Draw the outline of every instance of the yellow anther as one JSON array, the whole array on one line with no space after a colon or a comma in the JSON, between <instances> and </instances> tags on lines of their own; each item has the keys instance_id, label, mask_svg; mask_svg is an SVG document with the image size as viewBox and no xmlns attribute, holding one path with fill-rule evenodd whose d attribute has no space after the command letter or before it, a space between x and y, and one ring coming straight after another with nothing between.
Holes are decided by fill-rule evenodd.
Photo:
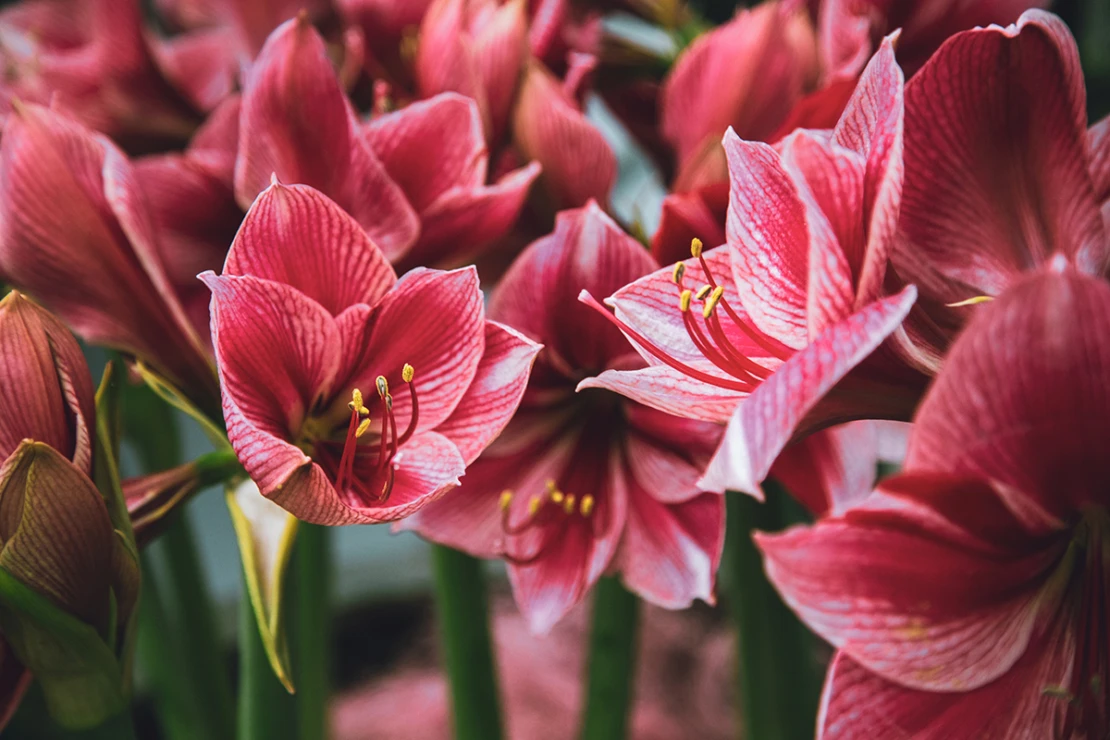
<instances>
[{"instance_id":1,"label":"yellow anther","mask_svg":"<svg viewBox=\"0 0 1110 740\"><path fill-rule=\"evenodd\" d=\"M582 497L580 504L580 512L582 516L589 517L594 509L595 501L593 496L587 494Z\"/></svg>"},{"instance_id":2,"label":"yellow anther","mask_svg":"<svg viewBox=\"0 0 1110 740\"><path fill-rule=\"evenodd\" d=\"M993 296L981 295L982 296L977 296L958 302L946 304L947 307L962 307L974 305L991 301L993 300Z\"/></svg>"},{"instance_id":3,"label":"yellow anther","mask_svg":"<svg viewBox=\"0 0 1110 740\"><path fill-rule=\"evenodd\" d=\"M724 290L723 286L718 286L711 294L705 302L703 310L703 317L707 319L711 316L717 305L723 296Z\"/></svg>"},{"instance_id":4,"label":"yellow anther","mask_svg":"<svg viewBox=\"0 0 1110 740\"><path fill-rule=\"evenodd\" d=\"M529 516L535 516L539 509L542 503L541 498L537 496L533 496L529 501L528 510Z\"/></svg>"},{"instance_id":5,"label":"yellow anther","mask_svg":"<svg viewBox=\"0 0 1110 740\"><path fill-rule=\"evenodd\" d=\"M685 265L681 261L675 264L672 274L672 280L677 285L681 285L685 271Z\"/></svg>"},{"instance_id":6,"label":"yellow anther","mask_svg":"<svg viewBox=\"0 0 1110 740\"><path fill-rule=\"evenodd\" d=\"M564 499L564 493L558 490L554 490L550 492L550 497L553 503L557 505L561 504Z\"/></svg>"},{"instance_id":7,"label":"yellow anther","mask_svg":"<svg viewBox=\"0 0 1110 740\"><path fill-rule=\"evenodd\" d=\"M695 298L700 301L705 299L713 289L711 285L707 284L700 287L695 294Z\"/></svg>"},{"instance_id":8,"label":"yellow anther","mask_svg":"<svg viewBox=\"0 0 1110 740\"><path fill-rule=\"evenodd\" d=\"M692 290L686 289L681 292L680 297L680 309L683 313L687 312L690 308L691 301L693 294Z\"/></svg>"},{"instance_id":9,"label":"yellow anther","mask_svg":"<svg viewBox=\"0 0 1110 740\"><path fill-rule=\"evenodd\" d=\"M552 479L548 479L545 483L545 487L548 493L552 493L557 490L557 486L556 482Z\"/></svg>"},{"instance_id":10,"label":"yellow anther","mask_svg":"<svg viewBox=\"0 0 1110 740\"><path fill-rule=\"evenodd\" d=\"M389 395L389 387L387 379L384 376L378 375L375 382L377 390L380 397L385 398Z\"/></svg>"},{"instance_id":11,"label":"yellow anther","mask_svg":"<svg viewBox=\"0 0 1110 740\"><path fill-rule=\"evenodd\" d=\"M703 244L701 240L695 237L691 242L691 254L695 259L701 256L703 249Z\"/></svg>"},{"instance_id":12,"label":"yellow anther","mask_svg":"<svg viewBox=\"0 0 1110 740\"><path fill-rule=\"evenodd\" d=\"M402 378L403 382L408 383L412 382L415 372L413 367L411 364L405 363L402 369Z\"/></svg>"},{"instance_id":13,"label":"yellow anther","mask_svg":"<svg viewBox=\"0 0 1110 740\"><path fill-rule=\"evenodd\" d=\"M368 418L366 418L361 421L356 430L355 435L356 438L361 438L369 428L371 424L371 420Z\"/></svg>"},{"instance_id":14,"label":"yellow anther","mask_svg":"<svg viewBox=\"0 0 1110 740\"><path fill-rule=\"evenodd\" d=\"M348 406L351 410L356 411L361 415L365 409L363 396L358 388L355 388L352 392L352 399L348 404Z\"/></svg>"},{"instance_id":15,"label":"yellow anther","mask_svg":"<svg viewBox=\"0 0 1110 740\"><path fill-rule=\"evenodd\" d=\"M575 511L576 498L574 494L567 494L564 503L564 510L567 515L571 514Z\"/></svg>"},{"instance_id":16,"label":"yellow anther","mask_svg":"<svg viewBox=\"0 0 1110 740\"><path fill-rule=\"evenodd\" d=\"M500 509L503 511L508 509L511 504L513 497L513 492L507 488L501 493L499 503Z\"/></svg>"}]
</instances>

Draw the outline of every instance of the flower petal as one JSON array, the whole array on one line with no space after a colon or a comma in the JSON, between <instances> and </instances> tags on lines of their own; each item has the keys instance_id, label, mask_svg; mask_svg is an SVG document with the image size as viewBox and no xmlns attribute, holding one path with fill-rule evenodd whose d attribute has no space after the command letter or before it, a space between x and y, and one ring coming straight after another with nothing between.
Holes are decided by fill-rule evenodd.
<instances>
[{"instance_id":1,"label":"flower petal","mask_svg":"<svg viewBox=\"0 0 1110 740\"><path fill-rule=\"evenodd\" d=\"M531 341L515 330L492 321L485 321L485 348L474 379L450 417L436 427L436 431L445 436L455 443L467 464L472 463L491 441L498 436L515 413L527 385L531 366L542 346Z\"/></svg>"},{"instance_id":2,"label":"flower petal","mask_svg":"<svg viewBox=\"0 0 1110 740\"><path fill-rule=\"evenodd\" d=\"M822 332L813 342L794 355L757 388L733 413L724 439L700 483L710 491L739 490L761 497L760 486L778 455L790 440L803 419L838 382L865 359L900 325L916 299L916 288L910 285L898 294L875 302Z\"/></svg>"},{"instance_id":3,"label":"flower petal","mask_svg":"<svg viewBox=\"0 0 1110 740\"><path fill-rule=\"evenodd\" d=\"M489 120L490 141L498 141L505 132L528 47L528 23L525 0L511 0L492 11L473 37L473 50L476 68L485 93Z\"/></svg>"},{"instance_id":4,"label":"flower petal","mask_svg":"<svg viewBox=\"0 0 1110 740\"><path fill-rule=\"evenodd\" d=\"M635 370L606 370L596 377L586 378L579 383L578 389L603 388L613 391L652 408L679 417L723 424L727 422L739 402L748 397L746 392L717 387L691 378L684 373L665 365L657 365ZM709 373L717 369L708 362L704 361L687 363L694 369Z\"/></svg>"},{"instance_id":5,"label":"flower petal","mask_svg":"<svg viewBox=\"0 0 1110 740\"><path fill-rule=\"evenodd\" d=\"M879 459L879 437L875 421L856 421L814 433L787 447L781 452L770 473L787 488L791 495L801 502L816 516L839 515L868 496L874 487Z\"/></svg>"},{"instance_id":6,"label":"flower petal","mask_svg":"<svg viewBox=\"0 0 1110 740\"><path fill-rule=\"evenodd\" d=\"M397 281L396 275L380 251L355 220L321 192L304 185L285 186L275 183L261 193L248 212L228 254L224 275L249 275L289 285L321 305L334 315L357 303L375 305Z\"/></svg>"},{"instance_id":7,"label":"flower petal","mask_svg":"<svg viewBox=\"0 0 1110 740\"><path fill-rule=\"evenodd\" d=\"M690 193L670 193L663 201L659 227L652 238L651 247L652 254L660 264L667 265L689 258L691 239L698 238L705 244L716 245L725 243L724 225L728 196L728 186L724 182L702 188Z\"/></svg>"},{"instance_id":8,"label":"flower petal","mask_svg":"<svg viewBox=\"0 0 1110 740\"><path fill-rule=\"evenodd\" d=\"M1105 263L1107 239L1088 170L1085 93L1076 45L1062 21L1044 12L1028 11L1015 26L971 30L951 38L906 86L905 175L900 227L906 236L896 256L901 274L949 303L981 295L997 295L1023 271L1046 261L1053 252L1062 252L1084 269L1100 269Z\"/></svg>"},{"instance_id":9,"label":"flower petal","mask_svg":"<svg viewBox=\"0 0 1110 740\"><path fill-rule=\"evenodd\" d=\"M463 0L435 0L427 10L420 25L419 42L414 63L414 74L419 95L425 98L444 92L455 92L475 100L481 112L481 121L488 115L486 94L468 25L467 3Z\"/></svg>"}]
</instances>

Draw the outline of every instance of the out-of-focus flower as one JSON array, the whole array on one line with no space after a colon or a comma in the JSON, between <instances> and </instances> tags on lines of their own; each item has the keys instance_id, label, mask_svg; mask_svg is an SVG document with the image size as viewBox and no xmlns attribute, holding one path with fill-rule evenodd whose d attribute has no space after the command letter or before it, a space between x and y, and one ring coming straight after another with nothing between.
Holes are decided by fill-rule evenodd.
<instances>
[{"instance_id":1,"label":"out-of-focus flower","mask_svg":"<svg viewBox=\"0 0 1110 740\"><path fill-rule=\"evenodd\" d=\"M673 193L664 198L659 226L652 238L651 245L652 254L662 266L685 260L689 255L689 246L695 238L707 244L716 245L725 243L725 225L729 195L728 182L710 184L687 193Z\"/></svg>"},{"instance_id":2,"label":"out-of-focus flower","mask_svg":"<svg viewBox=\"0 0 1110 740\"><path fill-rule=\"evenodd\" d=\"M413 270L399 281L381 252L347 213L312 187L273 185L254 202L232 246L222 276L207 272L201 277L212 290L212 335L219 367L229 441L263 494L303 520L326 524L381 522L405 517L457 485L468 461L473 460L512 416L537 346L515 333L486 319L474 269L453 271Z\"/></svg>"},{"instance_id":3,"label":"out-of-focus flower","mask_svg":"<svg viewBox=\"0 0 1110 740\"><path fill-rule=\"evenodd\" d=\"M786 138L777 150L765 144L741 141L732 131L724 138L731 178L726 246L703 253L700 242L695 242L695 258L652 274L620 290L609 299L615 316L587 295L582 296L618 324L650 365L643 370L608 370L582 386L608 388L671 414L728 425L726 436L700 484L711 490L735 489L754 493L787 443L815 429L858 418L908 418L923 388L925 377L882 353L869 357L896 330L912 306L916 293L911 285L895 295L884 295L883 283L897 218L901 188L902 114L902 77L888 39L869 65L834 132L798 131Z\"/></svg>"},{"instance_id":4,"label":"out-of-focus flower","mask_svg":"<svg viewBox=\"0 0 1110 740\"><path fill-rule=\"evenodd\" d=\"M657 267L647 252L592 203L583 209L559 214L554 233L532 244L511 267L491 298L491 315L544 344L520 408L499 439L468 470L463 486L400 524L435 540L481 556L500 555L506 559L516 599L535 631L546 631L580 600L605 571L620 572L625 584L648 600L670 608L686 607L696 598L712 601L714 576L723 544L723 498L700 490L695 483L722 431L712 424L675 418L601 389L575 393L580 380L605 369L644 366L616 328L575 299L581 288L605 294Z\"/></svg>"},{"instance_id":5,"label":"out-of-focus flower","mask_svg":"<svg viewBox=\"0 0 1110 740\"><path fill-rule=\"evenodd\" d=\"M90 479L95 419L93 394L87 366L75 340L58 320L14 291L0 301L0 385L4 390L0 407L0 554L0 599L5 611L5 633L0 636L0 727L9 719L28 682L24 666L37 676L55 718L67 726L90 726L119 709L110 703L121 701L119 674L104 676L104 665L87 662L89 651L107 653L126 628L137 595L138 563L120 550L125 545L114 530L105 501ZM56 636L57 620L74 620L93 629L89 634ZM58 664L56 638L67 645L65 665Z\"/></svg>"},{"instance_id":6,"label":"out-of-focus flower","mask_svg":"<svg viewBox=\"0 0 1110 740\"><path fill-rule=\"evenodd\" d=\"M1110 192L1110 140L1097 127L1088 133L1084 84L1076 45L1062 20L1037 10L1026 12L1015 26L971 30L951 38L906 86L905 182L898 240L892 260L900 277L920 287L922 321L906 322L915 353L923 365L936 367L951 336L962 325L971 308L945 305L998 294L1028 270L1041 265L1054 254L1063 254L1081 271L1099 275L1110 265L1110 238L1100 210Z\"/></svg>"},{"instance_id":7,"label":"out-of-focus flower","mask_svg":"<svg viewBox=\"0 0 1110 740\"><path fill-rule=\"evenodd\" d=\"M1110 563L1110 468L1103 444L1110 433L1110 343L1110 287L1102 279L1081 275L1059 257L1043 271L1026 278L981 310L955 344L918 414L903 475L888 480L862 504L815 526L758 538L771 577L787 601L812 628L840 649L827 680L820 721L822 738L998 738L1103 738L1110 729L1110 658L1106 634Z\"/></svg>"},{"instance_id":8,"label":"out-of-focus flower","mask_svg":"<svg viewBox=\"0 0 1110 740\"><path fill-rule=\"evenodd\" d=\"M186 315L162 264L163 248L137 177L125 155L104 136L95 134L66 115L34 105L24 105L9 118L0 147L0 270L7 282L30 293L63 318L76 332L92 342L114 347L150 364L204 409L218 408L218 381L204 345Z\"/></svg>"},{"instance_id":9,"label":"out-of-focus flower","mask_svg":"<svg viewBox=\"0 0 1110 740\"><path fill-rule=\"evenodd\" d=\"M1050 5L1048 0L822 0L818 12L821 55L825 75L831 78L854 78L863 68L881 39L896 29L901 29L897 52L899 61L908 76L914 74L947 38L959 32L981 26L1013 23L1026 9Z\"/></svg>"},{"instance_id":10,"label":"out-of-focus flower","mask_svg":"<svg viewBox=\"0 0 1110 740\"><path fill-rule=\"evenodd\" d=\"M579 57L563 85L540 62L531 62L527 67L513 121L513 133L516 146L525 157L539 162L543 169L541 180L546 192L556 209L578 207L593 199L603 204L607 202L617 174L616 158L602 134L583 114L578 96L583 81L593 63L591 58Z\"/></svg>"}]
</instances>

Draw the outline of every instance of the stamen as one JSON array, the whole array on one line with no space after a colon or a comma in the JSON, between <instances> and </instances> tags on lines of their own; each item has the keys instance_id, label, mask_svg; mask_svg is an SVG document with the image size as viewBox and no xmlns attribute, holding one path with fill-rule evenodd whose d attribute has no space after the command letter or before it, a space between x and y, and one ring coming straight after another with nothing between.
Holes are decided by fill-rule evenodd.
<instances>
[{"instance_id":1,"label":"stamen","mask_svg":"<svg viewBox=\"0 0 1110 740\"><path fill-rule=\"evenodd\" d=\"M567 515L570 515L574 513L576 502L576 498L574 494L567 494L564 503L564 510Z\"/></svg>"},{"instance_id":2,"label":"stamen","mask_svg":"<svg viewBox=\"0 0 1110 740\"><path fill-rule=\"evenodd\" d=\"M698 290L695 294L695 298L701 301L705 300L706 296L713 290L713 286L707 284L698 289Z\"/></svg>"},{"instance_id":3,"label":"stamen","mask_svg":"<svg viewBox=\"0 0 1110 740\"><path fill-rule=\"evenodd\" d=\"M509 489L507 489L501 493L499 504L502 511L506 511L511 504L513 497L513 492Z\"/></svg>"},{"instance_id":4,"label":"stamen","mask_svg":"<svg viewBox=\"0 0 1110 740\"><path fill-rule=\"evenodd\" d=\"M361 438L369 428L371 424L370 418L364 418L359 424L355 432L355 438Z\"/></svg>"},{"instance_id":5,"label":"stamen","mask_svg":"<svg viewBox=\"0 0 1110 740\"><path fill-rule=\"evenodd\" d=\"M412 365L405 363L402 369L402 380L408 385L410 396L410 403L411 411L409 421L407 427L396 444L402 445L412 437L416 430L419 418L419 409L416 390L413 382L415 371Z\"/></svg>"},{"instance_id":6,"label":"stamen","mask_svg":"<svg viewBox=\"0 0 1110 740\"><path fill-rule=\"evenodd\" d=\"M681 286L684 276L686 268L684 263L680 262L675 264L672 274L672 281L677 285Z\"/></svg>"},{"instance_id":7,"label":"stamen","mask_svg":"<svg viewBox=\"0 0 1110 740\"><path fill-rule=\"evenodd\" d=\"M722 297L724 292L724 288L720 286L714 288L708 300L706 300L703 309L703 317L707 319L712 315Z\"/></svg>"},{"instance_id":8,"label":"stamen","mask_svg":"<svg viewBox=\"0 0 1110 740\"><path fill-rule=\"evenodd\" d=\"M692 291L687 289L682 291L680 294L680 309L683 313L689 311L692 297Z\"/></svg>"},{"instance_id":9,"label":"stamen","mask_svg":"<svg viewBox=\"0 0 1110 740\"><path fill-rule=\"evenodd\" d=\"M991 301L993 300L993 296L981 295L953 303L945 304L948 307L955 308L975 305Z\"/></svg>"},{"instance_id":10,"label":"stamen","mask_svg":"<svg viewBox=\"0 0 1110 740\"><path fill-rule=\"evenodd\" d=\"M703 250L703 244L701 240L695 237L691 241L691 253L692 257L697 258L701 258Z\"/></svg>"},{"instance_id":11,"label":"stamen","mask_svg":"<svg viewBox=\"0 0 1110 740\"><path fill-rule=\"evenodd\" d=\"M592 495L587 494L582 497L580 504L580 512L583 517L589 517L592 513L595 505L595 501Z\"/></svg>"}]
</instances>

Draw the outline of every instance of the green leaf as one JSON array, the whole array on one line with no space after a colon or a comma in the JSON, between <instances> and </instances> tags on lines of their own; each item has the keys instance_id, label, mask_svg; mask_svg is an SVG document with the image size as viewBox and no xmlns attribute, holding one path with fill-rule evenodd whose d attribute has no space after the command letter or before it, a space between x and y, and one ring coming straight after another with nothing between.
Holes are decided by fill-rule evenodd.
<instances>
[{"instance_id":1,"label":"green leaf","mask_svg":"<svg viewBox=\"0 0 1110 740\"><path fill-rule=\"evenodd\" d=\"M196 420L217 450L230 449L230 444L227 439L226 433L222 426L222 418L217 421L201 410L179 390L163 377L141 362L136 362L133 367L146 384L161 398L169 404Z\"/></svg>"},{"instance_id":2,"label":"green leaf","mask_svg":"<svg viewBox=\"0 0 1110 740\"><path fill-rule=\"evenodd\" d=\"M31 670L44 692L48 709L58 723L70 729L83 729L97 726L126 708L119 664L109 647L93 627L80 621L22 583L4 569L0 568L0 628L19 660Z\"/></svg>"}]
</instances>

